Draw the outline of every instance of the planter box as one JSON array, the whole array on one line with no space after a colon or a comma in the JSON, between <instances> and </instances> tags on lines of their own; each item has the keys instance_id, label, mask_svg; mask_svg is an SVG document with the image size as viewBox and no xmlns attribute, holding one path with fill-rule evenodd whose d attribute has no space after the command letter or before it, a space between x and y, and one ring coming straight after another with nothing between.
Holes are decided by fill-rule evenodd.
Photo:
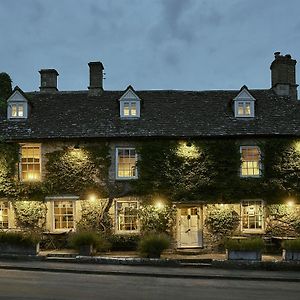
<instances>
[{"instance_id":1,"label":"planter box","mask_svg":"<svg viewBox=\"0 0 300 300\"><path fill-rule=\"evenodd\" d=\"M37 255L39 251L39 243L35 245L27 245L29 246L13 244L5 243L0 243L0 254L9 254L28 255Z\"/></svg>"},{"instance_id":2,"label":"planter box","mask_svg":"<svg viewBox=\"0 0 300 300\"><path fill-rule=\"evenodd\" d=\"M93 253L93 246L91 245L83 245L79 247L79 255L84 256L91 256Z\"/></svg>"},{"instance_id":3,"label":"planter box","mask_svg":"<svg viewBox=\"0 0 300 300\"><path fill-rule=\"evenodd\" d=\"M300 261L300 251L289 250L283 249L282 258L285 261Z\"/></svg>"},{"instance_id":4,"label":"planter box","mask_svg":"<svg viewBox=\"0 0 300 300\"><path fill-rule=\"evenodd\" d=\"M230 260L250 260L261 261L262 256L261 251L250 251L232 250L226 250L227 254L227 259Z\"/></svg>"}]
</instances>

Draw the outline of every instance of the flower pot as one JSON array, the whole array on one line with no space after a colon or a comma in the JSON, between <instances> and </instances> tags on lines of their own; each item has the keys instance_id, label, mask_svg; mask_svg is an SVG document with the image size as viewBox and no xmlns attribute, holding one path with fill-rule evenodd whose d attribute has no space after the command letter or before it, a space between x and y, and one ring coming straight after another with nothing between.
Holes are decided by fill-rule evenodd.
<instances>
[{"instance_id":1,"label":"flower pot","mask_svg":"<svg viewBox=\"0 0 300 300\"><path fill-rule=\"evenodd\" d=\"M227 254L227 259L230 260L248 260L261 261L262 255L260 250L226 250Z\"/></svg>"},{"instance_id":2,"label":"flower pot","mask_svg":"<svg viewBox=\"0 0 300 300\"><path fill-rule=\"evenodd\" d=\"M285 261L300 261L300 250L296 251L295 250L291 250L283 249L282 258Z\"/></svg>"},{"instance_id":3,"label":"flower pot","mask_svg":"<svg viewBox=\"0 0 300 300\"><path fill-rule=\"evenodd\" d=\"M93 253L93 245L81 245L79 248L79 255L84 256L91 256Z\"/></svg>"}]
</instances>

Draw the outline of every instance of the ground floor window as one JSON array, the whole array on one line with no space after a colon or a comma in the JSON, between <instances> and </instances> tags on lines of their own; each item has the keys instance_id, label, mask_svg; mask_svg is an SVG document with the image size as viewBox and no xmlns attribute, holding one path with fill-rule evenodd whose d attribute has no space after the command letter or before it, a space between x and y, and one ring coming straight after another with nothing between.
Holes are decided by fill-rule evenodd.
<instances>
[{"instance_id":1,"label":"ground floor window","mask_svg":"<svg viewBox=\"0 0 300 300\"><path fill-rule=\"evenodd\" d=\"M8 229L9 227L8 217L9 213L9 205L8 201L0 201L0 229Z\"/></svg>"},{"instance_id":2,"label":"ground floor window","mask_svg":"<svg viewBox=\"0 0 300 300\"><path fill-rule=\"evenodd\" d=\"M74 228L75 205L75 201L58 200L54 200L56 201L53 201L54 211L53 209L54 228L55 230L72 229Z\"/></svg>"},{"instance_id":3,"label":"ground floor window","mask_svg":"<svg viewBox=\"0 0 300 300\"><path fill-rule=\"evenodd\" d=\"M263 230L264 228L264 204L262 200L245 200L243 201L242 202L241 209L242 217L241 215L242 221L242 230L245 231L251 232L252 231L256 231Z\"/></svg>"},{"instance_id":4,"label":"ground floor window","mask_svg":"<svg viewBox=\"0 0 300 300\"><path fill-rule=\"evenodd\" d=\"M118 232L137 232L138 230L138 201L116 201L116 228Z\"/></svg>"}]
</instances>

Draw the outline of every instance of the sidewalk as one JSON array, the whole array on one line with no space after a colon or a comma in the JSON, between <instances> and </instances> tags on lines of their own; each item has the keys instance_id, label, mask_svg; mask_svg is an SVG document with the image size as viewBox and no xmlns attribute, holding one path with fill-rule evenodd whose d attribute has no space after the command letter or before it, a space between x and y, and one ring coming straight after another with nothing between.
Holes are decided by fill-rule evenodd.
<instances>
[{"instance_id":1,"label":"sidewalk","mask_svg":"<svg viewBox=\"0 0 300 300\"><path fill-rule=\"evenodd\" d=\"M235 270L208 268L207 267L199 268L166 267L143 266L109 265L90 264L80 263L70 263L46 261L26 261L0 260L0 269L9 270L31 271L40 272L70 273L98 275L131 276L171 278L209 279L220 280L241 280L264 281L275 281L300 282L300 273L291 271L272 271L246 270Z\"/></svg>"}]
</instances>

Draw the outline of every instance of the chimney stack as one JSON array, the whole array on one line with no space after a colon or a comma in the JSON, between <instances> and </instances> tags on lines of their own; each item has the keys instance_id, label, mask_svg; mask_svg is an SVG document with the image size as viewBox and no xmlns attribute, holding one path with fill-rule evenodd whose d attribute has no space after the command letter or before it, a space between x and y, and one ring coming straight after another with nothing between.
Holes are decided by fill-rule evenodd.
<instances>
[{"instance_id":1,"label":"chimney stack","mask_svg":"<svg viewBox=\"0 0 300 300\"><path fill-rule=\"evenodd\" d=\"M41 82L40 91L43 92L54 92L58 91L57 86L57 77L59 76L58 72L54 69L43 69L38 72L41 74Z\"/></svg>"},{"instance_id":2,"label":"chimney stack","mask_svg":"<svg viewBox=\"0 0 300 300\"><path fill-rule=\"evenodd\" d=\"M274 53L275 58L270 67L271 71L272 88L278 96L290 96L292 100L297 100L297 89L298 85L296 83L296 75L295 68L297 61L291 58L291 55L287 54L288 55L281 55L279 51Z\"/></svg>"},{"instance_id":3,"label":"chimney stack","mask_svg":"<svg viewBox=\"0 0 300 300\"><path fill-rule=\"evenodd\" d=\"M89 90L89 95L94 96L100 95L102 93L103 89L103 72L104 68L102 63L98 61L96 62L89 62L88 64L89 68L90 80L90 84L88 88Z\"/></svg>"}]
</instances>

